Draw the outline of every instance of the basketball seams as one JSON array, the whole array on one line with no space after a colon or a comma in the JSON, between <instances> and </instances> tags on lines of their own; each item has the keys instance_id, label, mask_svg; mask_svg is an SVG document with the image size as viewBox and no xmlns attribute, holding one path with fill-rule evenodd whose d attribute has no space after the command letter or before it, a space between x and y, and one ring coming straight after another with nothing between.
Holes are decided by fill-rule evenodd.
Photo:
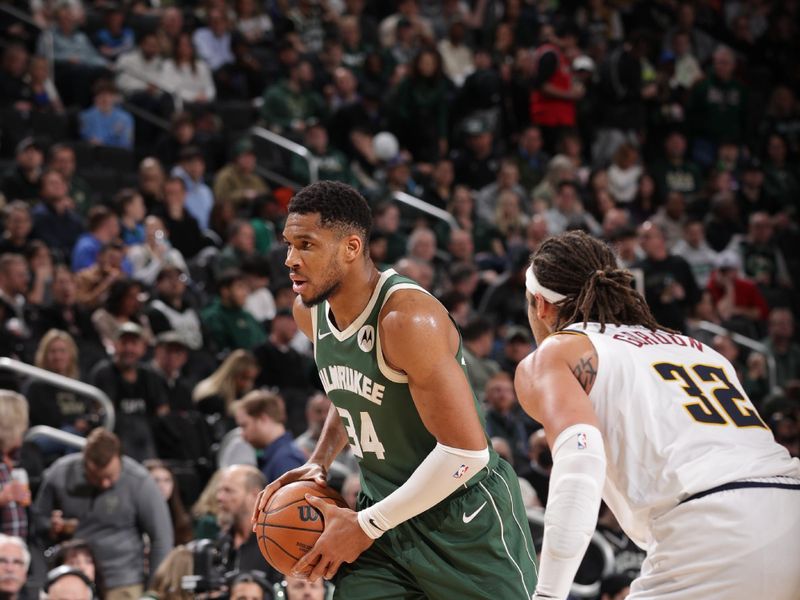
<instances>
[{"instance_id":1,"label":"basketball seams","mask_svg":"<svg viewBox=\"0 0 800 600\"><path fill-rule=\"evenodd\" d=\"M320 533L325 529L313 529L302 527L287 525L272 524L261 522L263 523L259 523L265 530L268 528L287 529L300 531L304 531L314 533ZM265 533L260 537L264 537L266 539L270 539L266 533Z\"/></svg>"}]
</instances>

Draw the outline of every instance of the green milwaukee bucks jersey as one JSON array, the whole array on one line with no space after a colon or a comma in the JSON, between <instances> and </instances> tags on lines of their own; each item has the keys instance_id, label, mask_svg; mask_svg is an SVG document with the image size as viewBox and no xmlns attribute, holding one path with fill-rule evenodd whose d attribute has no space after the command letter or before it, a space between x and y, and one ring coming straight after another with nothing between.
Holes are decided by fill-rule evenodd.
<instances>
[{"instance_id":1,"label":"green milwaukee bucks jersey","mask_svg":"<svg viewBox=\"0 0 800 600\"><path fill-rule=\"evenodd\" d=\"M324 389L339 413L353 452L360 462L363 492L374 501L384 498L405 482L434 447L437 441L425 427L415 406L404 374L395 370L385 362L378 333L379 316L385 302L394 291L412 289L427 293L413 281L388 270L383 272L365 309L346 330L340 331L331 323L328 302L319 303L312 311L315 359ZM456 358L466 372L460 343ZM477 401L473 392L473 401L477 407Z\"/></svg>"}]
</instances>

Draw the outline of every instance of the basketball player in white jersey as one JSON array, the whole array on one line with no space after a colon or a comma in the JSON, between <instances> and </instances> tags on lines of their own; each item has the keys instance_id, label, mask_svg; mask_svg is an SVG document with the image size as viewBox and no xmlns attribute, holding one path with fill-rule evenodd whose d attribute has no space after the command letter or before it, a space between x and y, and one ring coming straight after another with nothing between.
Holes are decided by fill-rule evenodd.
<instances>
[{"instance_id":1,"label":"basketball player in white jersey","mask_svg":"<svg viewBox=\"0 0 800 600\"><path fill-rule=\"evenodd\" d=\"M547 510L544 540L535 599L566 598L595 526L602 496L627 534L648 553L640 576L632 583L630 599L709 600L797 600L800 596L800 464L778 445L742 389L732 365L717 352L691 338L659 328L643 298L631 288L631 274L618 268L609 247L581 232L570 232L544 242L532 259L526 281L530 323L539 348L517 368L515 384L521 404L544 428L554 459Z\"/></svg>"}]
</instances>

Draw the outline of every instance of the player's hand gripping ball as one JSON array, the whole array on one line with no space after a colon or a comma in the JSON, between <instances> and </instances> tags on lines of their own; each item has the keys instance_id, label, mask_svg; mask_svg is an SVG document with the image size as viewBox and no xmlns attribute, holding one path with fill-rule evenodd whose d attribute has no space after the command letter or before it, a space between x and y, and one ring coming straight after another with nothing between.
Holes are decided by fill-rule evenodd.
<instances>
[{"instance_id":1,"label":"player's hand gripping ball","mask_svg":"<svg viewBox=\"0 0 800 600\"><path fill-rule=\"evenodd\" d=\"M284 575L291 575L295 563L312 548L324 530L325 525L321 514L304 499L306 494L322 499L326 502L347 509L347 503L336 491L327 486L321 486L312 481L303 480L290 483L278 489L270 499L265 509L258 514L255 530L260 551L269 564Z\"/></svg>"}]
</instances>

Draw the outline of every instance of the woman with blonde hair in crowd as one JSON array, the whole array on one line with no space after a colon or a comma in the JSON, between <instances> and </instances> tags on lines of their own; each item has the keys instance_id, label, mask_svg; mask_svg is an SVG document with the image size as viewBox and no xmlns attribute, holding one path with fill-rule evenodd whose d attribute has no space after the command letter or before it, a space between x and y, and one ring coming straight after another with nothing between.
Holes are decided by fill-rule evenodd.
<instances>
[{"instance_id":1,"label":"woman with blonde hair in crowd","mask_svg":"<svg viewBox=\"0 0 800 600\"><path fill-rule=\"evenodd\" d=\"M31 425L46 425L80 435L87 435L98 415L92 413L93 404L88 398L77 393L38 379L31 379L24 385L22 390L29 403ZM79 351L71 335L63 330L51 329L42 338L35 354L34 365L40 368L71 379L80 379L78 364ZM62 445L48 440L41 439L36 442L45 453L62 453L65 449Z\"/></svg>"},{"instance_id":2,"label":"woman with blonde hair in crowd","mask_svg":"<svg viewBox=\"0 0 800 600\"><path fill-rule=\"evenodd\" d=\"M0 532L26 540L28 532L28 525L26 508L31 502L31 496L28 484L13 477L12 473L18 460L24 434L28 427L28 403L22 395L8 390L0 390Z\"/></svg>"},{"instance_id":3,"label":"woman with blonde hair in crowd","mask_svg":"<svg viewBox=\"0 0 800 600\"><path fill-rule=\"evenodd\" d=\"M176 544L185 544L193 539L191 518L185 507L173 472L163 461L152 459L143 463L156 483L168 505L173 526L174 539Z\"/></svg>"},{"instance_id":4,"label":"woman with blonde hair in crowd","mask_svg":"<svg viewBox=\"0 0 800 600\"><path fill-rule=\"evenodd\" d=\"M154 574L148 591L144 594L143 598L149 598L155 600L191 600L196 596L192 590L182 590L182 581L183 577L192 575L194 571L193 553L186 545L178 545L170 552L162 562Z\"/></svg>"},{"instance_id":5,"label":"woman with blonde hair in crowd","mask_svg":"<svg viewBox=\"0 0 800 600\"><path fill-rule=\"evenodd\" d=\"M260 370L259 366L254 356L246 350L239 349L230 353L218 368L208 377L197 384L193 391L192 397L198 411L206 415L208 421L212 428L215 441L220 441L224 434L236 426L231 411L231 405L250 391L254 389L255 382Z\"/></svg>"},{"instance_id":6,"label":"woman with blonde hair in crowd","mask_svg":"<svg viewBox=\"0 0 800 600\"><path fill-rule=\"evenodd\" d=\"M217 519L218 505L216 493L223 469L218 469L212 476L201 493L199 497L191 509L191 514L193 521L193 531L195 539L216 539L220 531Z\"/></svg>"}]
</instances>

